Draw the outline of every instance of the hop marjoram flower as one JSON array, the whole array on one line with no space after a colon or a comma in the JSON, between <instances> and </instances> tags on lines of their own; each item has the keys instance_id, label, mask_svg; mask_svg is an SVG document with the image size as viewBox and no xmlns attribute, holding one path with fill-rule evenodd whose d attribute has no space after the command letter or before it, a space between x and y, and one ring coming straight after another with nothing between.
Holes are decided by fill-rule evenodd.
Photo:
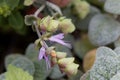
<instances>
[{"instance_id":1,"label":"hop marjoram flower","mask_svg":"<svg viewBox=\"0 0 120 80\"><path fill-rule=\"evenodd\" d=\"M64 18L62 19L60 19L59 28L60 28L62 32L66 34L67 33L72 33L75 29L75 27L71 20L72 19L68 19Z\"/></svg>"},{"instance_id":2,"label":"hop marjoram flower","mask_svg":"<svg viewBox=\"0 0 120 80\"><path fill-rule=\"evenodd\" d=\"M90 6L88 2L84 1L77 0L73 0L74 9L73 9L78 16L79 18L83 19L87 16L90 11Z\"/></svg>"},{"instance_id":3,"label":"hop marjoram flower","mask_svg":"<svg viewBox=\"0 0 120 80\"><path fill-rule=\"evenodd\" d=\"M37 24L40 25L40 29L44 31L46 31L55 32L58 28L59 21L53 19L53 17L47 16L48 17L44 17L40 22L40 23Z\"/></svg>"},{"instance_id":4,"label":"hop marjoram flower","mask_svg":"<svg viewBox=\"0 0 120 80\"><path fill-rule=\"evenodd\" d=\"M74 63L74 58L72 57L70 58L63 58L58 60L58 64L60 67L61 71L65 72L68 76L71 76L76 74L78 70L79 65Z\"/></svg>"}]
</instances>

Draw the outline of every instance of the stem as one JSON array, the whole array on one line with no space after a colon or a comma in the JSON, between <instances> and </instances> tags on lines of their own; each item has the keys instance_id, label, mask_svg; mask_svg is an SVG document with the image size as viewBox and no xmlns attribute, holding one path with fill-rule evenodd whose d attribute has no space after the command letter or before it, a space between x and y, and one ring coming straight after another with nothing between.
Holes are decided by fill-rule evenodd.
<instances>
[{"instance_id":1,"label":"stem","mask_svg":"<svg viewBox=\"0 0 120 80\"><path fill-rule=\"evenodd\" d=\"M61 15L63 15L59 7L56 5L50 2L46 1L46 5L49 7L50 7L60 14Z\"/></svg>"},{"instance_id":2,"label":"stem","mask_svg":"<svg viewBox=\"0 0 120 80\"><path fill-rule=\"evenodd\" d=\"M40 39L41 35L38 29L38 27L35 21L34 23L36 31L37 34ZM48 46L44 40L42 40L43 45L41 46L45 46L43 47L48 48Z\"/></svg>"},{"instance_id":3,"label":"stem","mask_svg":"<svg viewBox=\"0 0 120 80\"><path fill-rule=\"evenodd\" d=\"M37 17L40 12L45 8L45 5L42 5L34 14L35 17Z\"/></svg>"},{"instance_id":4,"label":"stem","mask_svg":"<svg viewBox=\"0 0 120 80\"><path fill-rule=\"evenodd\" d=\"M37 17L40 12L45 8L45 5L42 5L34 14L35 17ZM38 26L35 21L34 23L36 31L37 34L40 39L41 35L38 29ZM48 48L48 46L45 42L45 41L42 40L43 45L41 46L45 46L43 47Z\"/></svg>"}]
</instances>

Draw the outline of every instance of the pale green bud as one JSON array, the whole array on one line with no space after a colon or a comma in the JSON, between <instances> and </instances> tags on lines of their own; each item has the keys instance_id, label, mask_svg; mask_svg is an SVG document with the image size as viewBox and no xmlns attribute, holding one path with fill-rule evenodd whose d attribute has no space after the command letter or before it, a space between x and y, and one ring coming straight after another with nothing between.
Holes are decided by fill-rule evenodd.
<instances>
[{"instance_id":1,"label":"pale green bud","mask_svg":"<svg viewBox=\"0 0 120 80\"><path fill-rule=\"evenodd\" d=\"M69 64L70 64L74 62L74 57L70 57L72 58L63 58L58 60L58 65L61 67L65 67Z\"/></svg>"},{"instance_id":2,"label":"pale green bud","mask_svg":"<svg viewBox=\"0 0 120 80\"><path fill-rule=\"evenodd\" d=\"M71 20L72 19L63 19L63 17L59 24L59 28L60 28L62 32L66 34L67 33L72 33L75 29L75 27Z\"/></svg>"},{"instance_id":3,"label":"pale green bud","mask_svg":"<svg viewBox=\"0 0 120 80\"><path fill-rule=\"evenodd\" d=\"M57 57L58 59L65 58L67 55L67 53L63 52L56 52Z\"/></svg>"},{"instance_id":4,"label":"pale green bud","mask_svg":"<svg viewBox=\"0 0 120 80\"><path fill-rule=\"evenodd\" d=\"M24 4L25 6L29 6L33 4L35 0L24 0Z\"/></svg>"},{"instance_id":5,"label":"pale green bud","mask_svg":"<svg viewBox=\"0 0 120 80\"><path fill-rule=\"evenodd\" d=\"M45 17L40 21L39 26L40 24L40 29L45 30L46 30L50 22L51 18L52 17L48 16L46 17Z\"/></svg>"},{"instance_id":6,"label":"pale green bud","mask_svg":"<svg viewBox=\"0 0 120 80\"><path fill-rule=\"evenodd\" d=\"M76 75L78 70L79 65L74 63L70 63L72 64L68 64L64 70L65 73L69 76Z\"/></svg>"},{"instance_id":7,"label":"pale green bud","mask_svg":"<svg viewBox=\"0 0 120 80\"><path fill-rule=\"evenodd\" d=\"M82 19L83 19L87 16L90 11L90 7L89 3L85 1L79 1L81 0L78 1L73 3L74 5L74 9L77 15ZM76 1L77 0L75 0L75 1Z\"/></svg>"},{"instance_id":8,"label":"pale green bud","mask_svg":"<svg viewBox=\"0 0 120 80\"><path fill-rule=\"evenodd\" d=\"M54 32L58 29L59 21L55 20L53 20L53 17L48 16L46 17L45 17L41 20L39 24L40 24L40 29L47 31Z\"/></svg>"},{"instance_id":9,"label":"pale green bud","mask_svg":"<svg viewBox=\"0 0 120 80\"><path fill-rule=\"evenodd\" d=\"M47 29L49 31L56 31L58 29L59 21L55 20L50 20L50 22Z\"/></svg>"}]
</instances>

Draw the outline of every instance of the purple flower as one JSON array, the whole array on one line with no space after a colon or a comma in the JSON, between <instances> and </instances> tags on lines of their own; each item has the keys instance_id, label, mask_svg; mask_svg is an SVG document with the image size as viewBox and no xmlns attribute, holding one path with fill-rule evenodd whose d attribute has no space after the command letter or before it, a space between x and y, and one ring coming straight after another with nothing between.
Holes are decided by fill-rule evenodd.
<instances>
[{"instance_id":1,"label":"purple flower","mask_svg":"<svg viewBox=\"0 0 120 80\"><path fill-rule=\"evenodd\" d=\"M68 47L71 48L71 45L69 43L65 43L62 39L64 38L64 34L62 33L55 35L50 37L49 40L53 42L56 42L63 45Z\"/></svg>"},{"instance_id":2,"label":"purple flower","mask_svg":"<svg viewBox=\"0 0 120 80\"><path fill-rule=\"evenodd\" d=\"M38 58L39 60L44 59L45 59L47 67L48 68L50 68L50 62L48 56L46 55L46 51L44 47L41 47L39 53L39 57Z\"/></svg>"}]
</instances>

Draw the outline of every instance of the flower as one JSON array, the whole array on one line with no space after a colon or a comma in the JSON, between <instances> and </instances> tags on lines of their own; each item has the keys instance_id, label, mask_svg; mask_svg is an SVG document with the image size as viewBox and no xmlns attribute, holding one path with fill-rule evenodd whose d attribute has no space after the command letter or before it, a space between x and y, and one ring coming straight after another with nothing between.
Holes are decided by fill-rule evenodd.
<instances>
[{"instance_id":1,"label":"flower","mask_svg":"<svg viewBox=\"0 0 120 80\"><path fill-rule=\"evenodd\" d=\"M40 29L44 31L53 32L54 32L58 29L59 21L58 20L54 20L53 17L49 16L47 16L45 17L39 21L38 20L38 25L40 25Z\"/></svg>"},{"instance_id":2,"label":"flower","mask_svg":"<svg viewBox=\"0 0 120 80\"><path fill-rule=\"evenodd\" d=\"M64 34L62 33L60 33L56 35L50 37L49 40L53 42L56 42L63 45L68 47L71 48L71 45L69 43L65 43L62 39L64 38Z\"/></svg>"},{"instance_id":3,"label":"flower","mask_svg":"<svg viewBox=\"0 0 120 80\"><path fill-rule=\"evenodd\" d=\"M75 75L77 75L75 74L79 71L78 70L79 65L74 63L70 63L72 64L67 65L65 69L64 70L68 76Z\"/></svg>"},{"instance_id":4,"label":"flower","mask_svg":"<svg viewBox=\"0 0 120 80\"><path fill-rule=\"evenodd\" d=\"M59 66L64 67L65 67L69 64L73 63L74 62L74 58L72 57L68 58L63 58L58 60L58 62Z\"/></svg>"},{"instance_id":5,"label":"flower","mask_svg":"<svg viewBox=\"0 0 120 80\"><path fill-rule=\"evenodd\" d=\"M59 27L63 33L67 34L68 33L72 33L75 29L75 25L73 24L71 19L68 19L64 17L61 17L59 20Z\"/></svg>"},{"instance_id":6,"label":"flower","mask_svg":"<svg viewBox=\"0 0 120 80\"><path fill-rule=\"evenodd\" d=\"M83 19L89 14L90 10L90 6L88 2L87 1L79 0L73 0L72 4L74 5L74 9L73 7L75 13L77 14L79 18Z\"/></svg>"},{"instance_id":7,"label":"flower","mask_svg":"<svg viewBox=\"0 0 120 80\"><path fill-rule=\"evenodd\" d=\"M43 46L40 48L39 55L38 59L40 60L44 58L46 62L47 68L50 68L50 62L48 56L46 55L46 51L44 47Z\"/></svg>"}]
</instances>

